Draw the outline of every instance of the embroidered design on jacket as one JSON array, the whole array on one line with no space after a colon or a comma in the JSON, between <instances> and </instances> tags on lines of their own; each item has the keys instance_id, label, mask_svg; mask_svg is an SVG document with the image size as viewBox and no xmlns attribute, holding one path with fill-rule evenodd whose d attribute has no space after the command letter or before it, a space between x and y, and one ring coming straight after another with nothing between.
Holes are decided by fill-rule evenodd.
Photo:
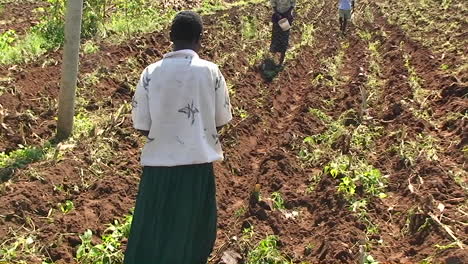
<instances>
[{"instance_id":1,"label":"embroidered design on jacket","mask_svg":"<svg viewBox=\"0 0 468 264\"><path fill-rule=\"evenodd\" d=\"M199 111L194 105L193 99L191 104L187 104L187 106L178 110L178 112L186 114L188 119L190 120L191 118L191 125L193 125L195 121L195 114L199 113Z\"/></svg>"},{"instance_id":2,"label":"embroidered design on jacket","mask_svg":"<svg viewBox=\"0 0 468 264\"><path fill-rule=\"evenodd\" d=\"M221 82L220 78L218 76L216 79L215 88L215 92L220 88Z\"/></svg>"},{"instance_id":3,"label":"embroidered design on jacket","mask_svg":"<svg viewBox=\"0 0 468 264\"><path fill-rule=\"evenodd\" d=\"M143 77L142 84L145 90L148 91L150 82L151 80L147 75L149 74L146 72Z\"/></svg>"},{"instance_id":4,"label":"embroidered design on jacket","mask_svg":"<svg viewBox=\"0 0 468 264\"><path fill-rule=\"evenodd\" d=\"M215 140L215 143L216 145L219 144L219 135L215 134L217 135L213 134L212 135L213 140Z\"/></svg>"}]
</instances>

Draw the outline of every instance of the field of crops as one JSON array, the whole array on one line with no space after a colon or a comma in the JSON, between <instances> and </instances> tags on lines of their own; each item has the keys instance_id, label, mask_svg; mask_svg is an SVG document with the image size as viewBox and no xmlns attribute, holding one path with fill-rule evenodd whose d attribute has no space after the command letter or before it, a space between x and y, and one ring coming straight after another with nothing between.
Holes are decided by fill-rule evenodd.
<instances>
[{"instance_id":1,"label":"field of crops","mask_svg":"<svg viewBox=\"0 0 468 264\"><path fill-rule=\"evenodd\" d=\"M361 0L357 3L350 31L344 37L339 31L336 1L298 0L290 50L287 54L284 70L270 83L263 79L258 67L268 53L271 30L269 0L164 0L85 0L85 7L74 132L71 138L59 144L54 143L62 55L64 0L0 0L0 263L64 263L99 264L122 263L140 175L139 154L145 140L131 127L131 99L141 71L171 49L167 28L177 10L192 8L203 14L206 29L201 56L220 65L228 84L235 118L221 133L226 159L216 164L218 211L218 239L209 263L269 264L308 263L468 263L468 2L461 0Z\"/></svg>"}]
</instances>

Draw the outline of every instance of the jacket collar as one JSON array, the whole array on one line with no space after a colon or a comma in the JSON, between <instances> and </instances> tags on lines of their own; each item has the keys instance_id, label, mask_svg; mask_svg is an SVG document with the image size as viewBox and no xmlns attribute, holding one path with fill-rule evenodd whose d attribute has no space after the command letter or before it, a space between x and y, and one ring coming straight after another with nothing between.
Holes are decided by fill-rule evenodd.
<instances>
[{"instance_id":1,"label":"jacket collar","mask_svg":"<svg viewBox=\"0 0 468 264\"><path fill-rule=\"evenodd\" d=\"M189 56L194 58L198 58L199 57L197 53L195 51L188 49L183 49L185 50L180 50L172 52L170 52L164 55L164 58L168 58L179 57Z\"/></svg>"}]
</instances>

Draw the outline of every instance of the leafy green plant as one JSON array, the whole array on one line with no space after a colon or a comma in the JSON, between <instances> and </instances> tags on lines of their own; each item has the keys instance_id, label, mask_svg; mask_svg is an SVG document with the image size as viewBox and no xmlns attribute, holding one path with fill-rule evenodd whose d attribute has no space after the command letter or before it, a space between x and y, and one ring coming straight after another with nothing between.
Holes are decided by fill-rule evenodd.
<instances>
[{"instance_id":1,"label":"leafy green plant","mask_svg":"<svg viewBox=\"0 0 468 264\"><path fill-rule=\"evenodd\" d=\"M14 43L17 38L16 32L13 30L7 30L7 31L1 34L0 35L0 50L4 50L8 47L12 45L12 43Z\"/></svg>"},{"instance_id":2,"label":"leafy green plant","mask_svg":"<svg viewBox=\"0 0 468 264\"><path fill-rule=\"evenodd\" d=\"M301 39L301 47L306 46L312 46L314 41L314 36L316 29L312 23L307 23L303 25L303 27Z\"/></svg>"},{"instance_id":3,"label":"leafy green plant","mask_svg":"<svg viewBox=\"0 0 468 264\"><path fill-rule=\"evenodd\" d=\"M278 238L271 235L260 241L258 245L248 253L246 264L292 264L292 262L282 255L278 248Z\"/></svg>"},{"instance_id":4,"label":"leafy green plant","mask_svg":"<svg viewBox=\"0 0 468 264\"><path fill-rule=\"evenodd\" d=\"M328 115L317 109L309 109L309 112L318 118L327 128L324 132L315 135L304 137L303 144L299 152L299 158L306 163L303 165L317 165L322 158L328 157L339 151L334 144L342 137L349 133L347 128L344 124L346 117L351 111L343 113L338 120L334 120Z\"/></svg>"},{"instance_id":5,"label":"leafy green plant","mask_svg":"<svg viewBox=\"0 0 468 264\"><path fill-rule=\"evenodd\" d=\"M87 41L83 46L83 52L86 54L91 54L96 53L99 49L99 47L95 42L91 41Z\"/></svg>"},{"instance_id":6,"label":"leafy green plant","mask_svg":"<svg viewBox=\"0 0 468 264\"><path fill-rule=\"evenodd\" d=\"M333 177L336 178L340 175L344 175L348 174L351 162L349 157L345 155L340 155L342 156L338 156L335 160L331 161L328 165L325 166L324 171L325 174L329 174Z\"/></svg>"},{"instance_id":7,"label":"leafy green plant","mask_svg":"<svg viewBox=\"0 0 468 264\"><path fill-rule=\"evenodd\" d=\"M50 142L46 142L43 147L25 147L23 146L19 149L13 151L7 154L3 152L0 155L0 168L20 168L24 167L29 164L40 160L47 155L54 149L52 144Z\"/></svg>"},{"instance_id":8,"label":"leafy green plant","mask_svg":"<svg viewBox=\"0 0 468 264\"><path fill-rule=\"evenodd\" d=\"M312 175L309 179L309 183L310 182L306 190L306 193L311 193L313 192L320 181L322 176L322 172L318 173L316 173Z\"/></svg>"},{"instance_id":9,"label":"leafy green plant","mask_svg":"<svg viewBox=\"0 0 468 264\"><path fill-rule=\"evenodd\" d=\"M253 238L255 234L254 227L255 226L251 226L244 228L242 231L242 239L245 241L247 241Z\"/></svg>"},{"instance_id":10,"label":"leafy green plant","mask_svg":"<svg viewBox=\"0 0 468 264\"><path fill-rule=\"evenodd\" d=\"M441 64L440 69L444 71L448 70L450 67L449 65L445 64Z\"/></svg>"},{"instance_id":11,"label":"leafy green plant","mask_svg":"<svg viewBox=\"0 0 468 264\"><path fill-rule=\"evenodd\" d=\"M372 38L372 33L368 31L361 30L359 31L358 32L358 36L362 39L366 41L370 41Z\"/></svg>"},{"instance_id":12,"label":"leafy green plant","mask_svg":"<svg viewBox=\"0 0 468 264\"><path fill-rule=\"evenodd\" d=\"M92 240L93 232L90 230L85 231L80 237L82 242L77 251L76 256L78 262L82 264L117 264L123 262L123 253L121 247L121 242L123 238L128 238L132 220L132 215L124 217L123 224L116 220L106 229L102 238L102 244L93 245Z\"/></svg>"},{"instance_id":13,"label":"leafy green plant","mask_svg":"<svg viewBox=\"0 0 468 264\"><path fill-rule=\"evenodd\" d=\"M370 149L373 145L374 140L379 137L383 134L383 127L377 126L370 126L360 125L354 130L351 141L351 146L356 149L359 149L366 150Z\"/></svg>"},{"instance_id":14,"label":"leafy green plant","mask_svg":"<svg viewBox=\"0 0 468 264\"><path fill-rule=\"evenodd\" d=\"M328 124L332 122L333 120L332 118L325 113L319 109L311 108L309 108L309 113L315 116L325 124Z\"/></svg>"},{"instance_id":15,"label":"leafy green plant","mask_svg":"<svg viewBox=\"0 0 468 264\"><path fill-rule=\"evenodd\" d=\"M226 8L226 7L223 2L224 1L218 0L203 0L200 10L202 13L206 15L214 13L214 12L222 10Z\"/></svg>"},{"instance_id":16,"label":"leafy green plant","mask_svg":"<svg viewBox=\"0 0 468 264\"><path fill-rule=\"evenodd\" d=\"M7 30L7 34L3 34L3 40L1 44L0 52L3 56L0 56L0 64L10 64L28 61L32 58L39 56L43 54L47 51L44 47L47 41L42 37L40 33L33 31L22 38L16 38L16 36L10 32L10 34Z\"/></svg>"},{"instance_id":17,"label":"leafy green plant","mask_svg":"<svg viewBox=\"0 0 468 264\"><path fill-rule=\"evenodd\" d=\"M247 119L249 117L249 113L243 108L239 107L235 107L233 111L234 111L234 114L238 116L243 120Z\"/></svg>"},{"instance_id":18,"label":"leafy green plant","mask_svg":"<svg viewBox=\"0 0 468 264\"><path fill-rule=\"evenodd\" d=\"M368 255L365 257L364 264L379 264L379 262L374 259L375 258L370 255Z\"/></svg>"},{"instance_id":19,"label":"leafy green plant","mask_svg":"<svg viewBox=\"0 0 468 264\"><path fill-rule=\"evenodd\" d=\"M74 209L74 205L72 201L68 200L63 203L59 203L58 206L62 213L66 214L73 210Z\"/></svg>"},{"instance_id":20,"label":"leafy green plant","mask_svg":"<svg viewBox=\"0 0 468 264\"><path fill-rule=\"evenodd\" d=\"M419 262L418 264L432 264L433 262L433 257L429 256L431 257L428 257Z\"/></svg>"},{"instance_id":21,"label":"leafy green plant","mask_svg":"<svg viewBox=\"0 0 468 264\"><path fill-rule=\"evenodd\" d=\"M75 117L73 133L74 137L78 138L84 135L88 135L95 129L95 125L86 112L79 112Z\"/></svg>"},{"instance_id":22,"label":"leafy green plant","mask_svg":"<svg viewBox=\"0 0 468 264\"><path fill-rule=\"evenodd\" d=\"M284 200L280 192L274 192L271 194L271 198L273 202L273 205L274 209L278 209L281 210L285 209L284 202Z\"/></svg>"},{"instance_id":23,"label":"leafy green plant","mask_svg":"<svg viewBox=\"0 0 468 264\"><path fill-rule=\"evenodd\" d=\"M362 186L364 193L373 196L384 198L387 196L383 192L386 180L381 174L379 170L361 160L356 160L352 162L350 158L345 155L341 155L330 162L324 169L324 173L329 174L335 178L339 178L340 182L338 187L338 191L344 194L349 200L355 196L357 186Z\"/></svg>"}]
</instances>

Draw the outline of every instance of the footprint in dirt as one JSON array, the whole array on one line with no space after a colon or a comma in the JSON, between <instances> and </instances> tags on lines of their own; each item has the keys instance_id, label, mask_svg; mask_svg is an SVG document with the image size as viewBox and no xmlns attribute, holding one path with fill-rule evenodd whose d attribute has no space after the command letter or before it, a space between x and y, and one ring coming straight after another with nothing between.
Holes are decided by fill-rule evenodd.
<instances>
[{"instance_id":1,"label":"footprint in dirt","mask_svg":"<svg viewBox=\"0 0 468 264\"><path fill-rule=\"evenodd\" d=\"M273 59L269 58L263 60L259 67L262 77L266 82L270 82L283 70L283 66L279 65L276 64Z\"/></svg>"}]
</instances>

